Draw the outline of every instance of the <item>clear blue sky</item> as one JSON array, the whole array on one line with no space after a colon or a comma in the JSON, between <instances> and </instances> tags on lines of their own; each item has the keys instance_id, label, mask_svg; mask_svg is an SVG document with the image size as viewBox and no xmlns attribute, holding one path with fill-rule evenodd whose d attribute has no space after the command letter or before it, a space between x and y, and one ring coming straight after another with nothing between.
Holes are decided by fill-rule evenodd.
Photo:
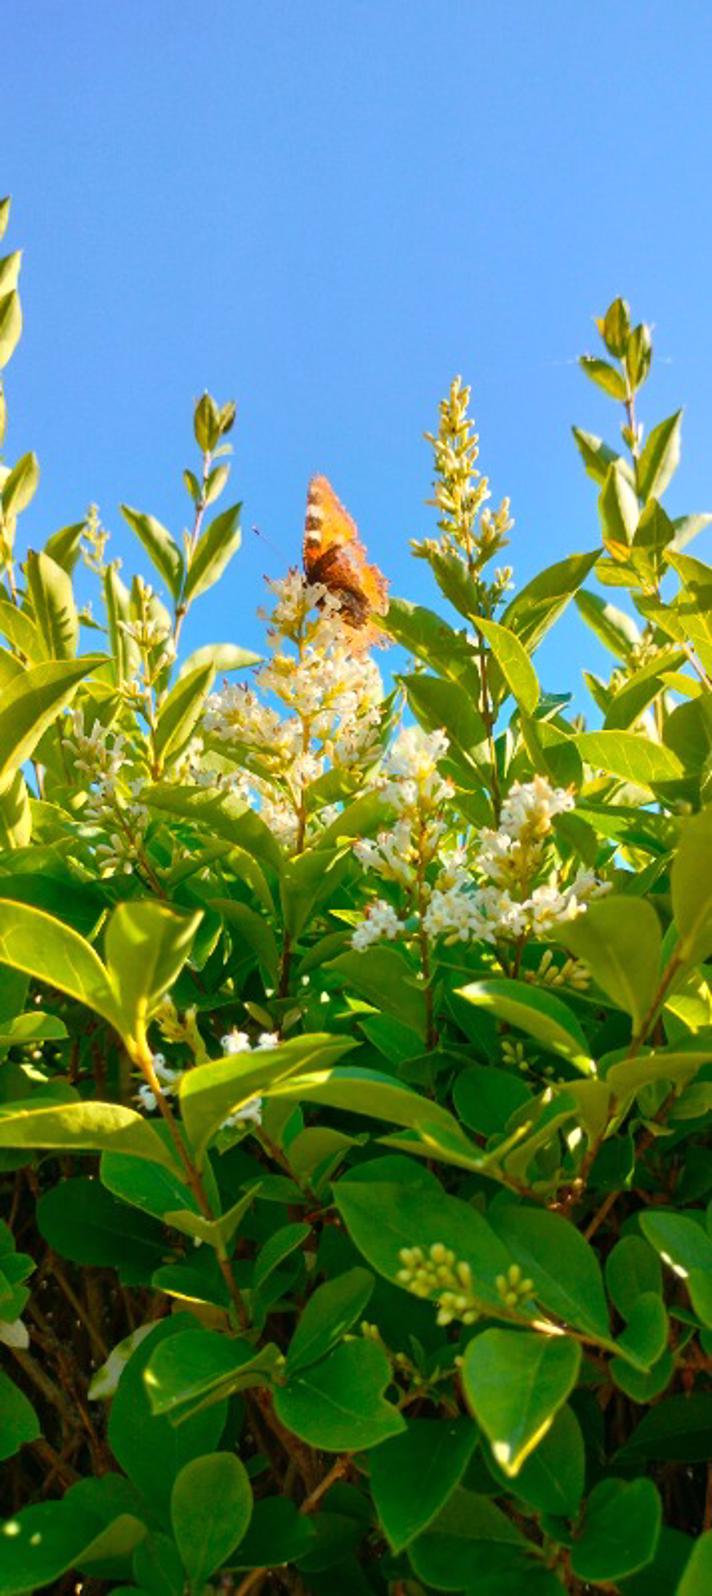
<instances>
[{"instance_id":1,"label":"clear blue sky","mask_svg":"<svg viewBox=\"0 0 712 1596\"><path fill-rule=\"evenodd\" d=\"M186 638L190 646L218 637L256 645L262 577L298 560L306 481L315 470L328 473L397 593L432 602L427 569L408 555L407 539L431 529L429 452L421 439L454 372L473 384L485 468L496 496L509 492L517 522L512 553L520 584L540 565L597 542L595 491L581 469L569 433L570 422L610 431L614 409L578 372L574 357L594 342L592 318L620 291L656 326L658 364L641 409L653 421L685 403L684 460L670 500L674 513L711 507L707 454L712 430L710 212L712 14L706 0L578 0L99 0L3 0L0 188L15 194L9 247L24 246L25 337L6 375L10 414L7 459L34 447L42 460L42 487L23 523L34 545L97 501L128 569L132 542L116 508L121 499L155 514L179 534L188 516L180 469L193 463L191 406L204 387L239 402L234 497L245 499L245 527L257 522L274 548L249 535L225 582L198 606ZM582 629L572 621L544 657L549 686L575 685L586 650Z\"/></svg>"}]
</instances>

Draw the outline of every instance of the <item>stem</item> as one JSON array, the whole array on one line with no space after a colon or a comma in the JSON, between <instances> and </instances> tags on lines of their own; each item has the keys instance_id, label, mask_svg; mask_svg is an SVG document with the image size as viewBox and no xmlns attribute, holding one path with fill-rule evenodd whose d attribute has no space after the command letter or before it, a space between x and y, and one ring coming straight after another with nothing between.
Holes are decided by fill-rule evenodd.
<instances>
[{"instance_id":1,"label":"stem","mask_svg":"<svg viewBox=\"0 0 712 1596\"><path fill-rule=\"evenodd\" d=\"M331 1468L301 1505L299 1511L301 1515L309 1515L316 1511L322 1499L336 1481L343 1477L349 1472L351 1465L351 1454L344 1454L335 1461Z\"/></svg>"},{"instance_id":2,"label":"stem","mask_svg":"<svg viewBox=\"0 0 712 1596\"><path fill-rule=\"evenodd\" d=\"M437 1046L438 1038L434 1016L430 943L428 934L424 927L424 915L427 904L425 874L424 843L426 828L426 819L419 807L418 832L418 857L416 883L417 899L417 908L419 923L418 939L424 988L426 1016L426 1048L429 1052Z\"/></svg>"},{"instance_id":3,"label":"stem","mask_svg":"<svg viewBox=\"0 0 712 1596\"><path fill-rule=\"evenodd\" d=\"M683 956L678 948L671 957L662 976L660 983L649 1009L643 1019L638 1033L633 1039L630 1049L626 1057L626 1061L631 1061L636 1058L654 1025L670 986L674 978L685 961Z\"/></svg>"},{"instance_id":4,"label":"stem","mask_svg":"<svg viewBox=\"0 0 712 1596\"><path fill-rule=\"evenodd\" d=\"M196 511L192 528L189 537L186 565L189 570L201 533L203 519L206 507L204 492L212 461L212 455L206 451L203 456L202 485L203 491L196 505ZM184 619L188 612L189 604L181 600L176 605L174 625L174 643L177 650Z\"/></svg>"},{"instance_id":5,"label":"stem","mask_svg":"<svg viewBox=\"0 0 712 1596\"><path fill-rule=\"evenodd\" d=\"M156 1099L157 1105L166 1125L189 1185L203 1218L212 1220L216 1217L210 1203L200 1174L189 1153L167 1097L163 1093L155 1071L143 1021L138 1021L133 1055ZM217 1261L225 1282L238 1324L244 1329L249 1325L249 1317L245 1304L234 1277L228 1258L221 1248L216 1250Z\"/></svg>"},{"instance_id":6,"label":"stem","mask_svg":"<svg viewBox=\"0 0 712 1596\"><path fill-rule=\"evenodd\" d=\"M480 713L486 729L491 770L491 791L496 822L499 823L502 804L502 798L497 765L496 747L494 734L495 722L495 715L491 697L488 673L488 655L484 637L478 631L481 681L481 694Z\"/></svg>"}]
</instances>

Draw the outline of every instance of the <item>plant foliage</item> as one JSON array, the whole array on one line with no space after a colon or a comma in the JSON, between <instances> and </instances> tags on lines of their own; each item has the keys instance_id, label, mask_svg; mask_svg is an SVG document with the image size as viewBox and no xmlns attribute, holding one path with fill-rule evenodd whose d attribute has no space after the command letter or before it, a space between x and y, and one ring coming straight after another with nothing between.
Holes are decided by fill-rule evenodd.
<instances>
[{"instance_id":1,"label":"plant foliage","mask_svg":"<svg viewBox=\"0 0 712 1596\"><path fill-rule=\"evenodd\" d=\"M7 1221L0 1229L0 1447L9 1487L0 1551L0 1596L41 1590L201 1596L207 1590L388 1596L708 1592L712 1568L712 985L712 568L686 550L711 517L670 515L661 502L680 460L680 413L644 433L635 408L653 356L650 331L617 299L599 323L604 353L582 359L583 372L623 409L620 447L575 428L575 441L598 496L599 533L512 595L512 569L495 565L513 524L507 499L492 510L464 385L454 381L433 434L435 533L413 549L433 573L432 609L393 596L381 629L402 651L390 690L335 593L293 570L271 585L265 661L230 639L181 657L182 628L195 602L224 576L239 547L239 504L224 509L235 407L203 394L194 412L198 467L184 471L192 527L181 540L144 509L121 507L153 571L126 582L95 509L17 558L17 533L40 476L31 452L0 468L0 1163ZM536 649L570 603L613 659L608 676L588 672L589 721L537 673ZM21 332L15 256L1 262L0 360L7 365ZM81 600L88 566L102 606L95 619Z\"/></svg>"}]
</instances>

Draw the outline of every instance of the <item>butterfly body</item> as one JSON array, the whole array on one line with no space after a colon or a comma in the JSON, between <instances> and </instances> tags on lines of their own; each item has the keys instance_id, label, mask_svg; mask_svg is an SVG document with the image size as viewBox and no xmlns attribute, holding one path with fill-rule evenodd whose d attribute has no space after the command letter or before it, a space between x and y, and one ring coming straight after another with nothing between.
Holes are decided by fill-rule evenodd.
<instances>
[{"instance_id":1,"label":"butterfly body","mask_svg":"<svg viewBox=\"0 0 712 1596\"><path fill-rule=\"evenodd\" d=\"M359 537L355 522L338 498L325 476L315 476L310 483L308 491L303 556L305 573L310 583L321 584L340 600L340 614L348 627L363 633L363 646L382 639L378 629L370 624L372 615L384 615L387 608L387 582L378 567L367 562L366 550Z\"/></svg>"}]
</instances>

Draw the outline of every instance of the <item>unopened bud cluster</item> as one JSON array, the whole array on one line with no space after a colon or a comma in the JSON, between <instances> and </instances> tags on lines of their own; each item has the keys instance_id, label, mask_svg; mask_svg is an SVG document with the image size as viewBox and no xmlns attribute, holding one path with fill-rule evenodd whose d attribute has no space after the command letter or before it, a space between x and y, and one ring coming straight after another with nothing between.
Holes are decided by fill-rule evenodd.
<instances>
[{"instance_id":1,"label":"unopened bud cluster","mask_svg":"<svg viewBox=\"0 0 712 1596\"><path fill-rule=\"evenodd\" d=\"M506 1307L514 1309L520 1306L531 1297L534 1291L534 1282L528 1277L524 1278L521 1267L517 1263L512 1263L506 1272L497 1276L495 1282L498 1293Z\"/></svg>"},{"instance_id":2,"label":"unopened bud cluster","mask_svg":"<svg viewBox=\"0 0 712 1596\"><path fill-rule=\"evenodd\" d=\"M458 1260L454 1251L437 1241L426 1250L418 1246L400 1249L399 1256L402 1267L396 1277L399 1283L416 1296L433 1300L438 1304L437 1323L445 1327L457 1319L467 1325L473 1324L479 1316L480 1308L473 1289L471 1266L466 1261Z\"/></svg>"}]
</instances>

